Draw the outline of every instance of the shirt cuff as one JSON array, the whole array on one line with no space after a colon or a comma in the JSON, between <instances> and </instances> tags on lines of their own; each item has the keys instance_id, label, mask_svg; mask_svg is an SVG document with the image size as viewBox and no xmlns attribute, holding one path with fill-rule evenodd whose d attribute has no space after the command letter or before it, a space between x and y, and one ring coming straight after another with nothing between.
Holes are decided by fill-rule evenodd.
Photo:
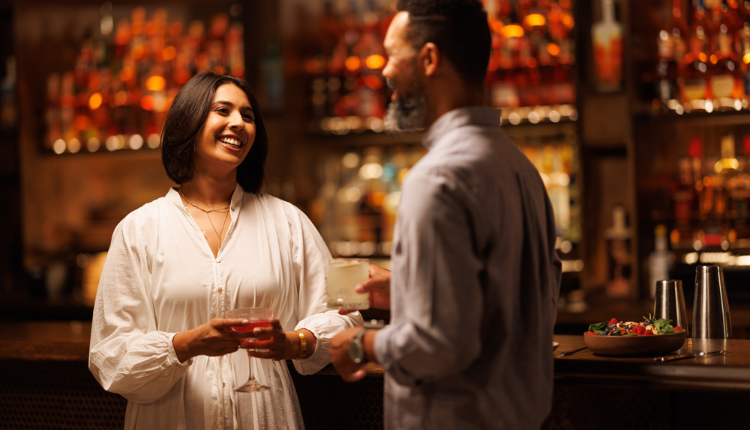
<instances>
[{"instance_id":1,"label":"shirt cuff","mask_svg":"<svg viewBox=\"0 0 750 430\"><path fill-rule=\"evenodd\" d=\"M393 357L388 353L390 352L388 346L389 337L393 329L392 326L389 325L377 331L374 341L374 352L376 360L386 371L392 366Z\"/></svg>"},{"instance_id":2,"label":"shirt cuff","mask_svg":"<svg viewBox=\"0 0 750 430\"><path fill-rule=\"evenodd\" d=\"M175 365L178 367L186 367L192 365L192 358L187 360L183 363L181 363L178 357L174 348L173 341L174 336L179 333L173 333L168 336L169 341L168 342L168 359L169 365Z\"/></svg>"}]
</instances>

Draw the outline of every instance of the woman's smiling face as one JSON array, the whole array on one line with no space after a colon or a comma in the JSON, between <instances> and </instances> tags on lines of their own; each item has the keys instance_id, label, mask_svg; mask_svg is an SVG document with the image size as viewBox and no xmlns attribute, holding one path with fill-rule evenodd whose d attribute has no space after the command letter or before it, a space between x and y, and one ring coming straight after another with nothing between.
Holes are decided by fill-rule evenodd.
<instances>
[{"instance_id":1,"label":"woman's smiling face","mask_svg":"<svg viewBox=\"0 0 750 430\"><path fill-rule=\"evenodd\" d=\"M232 84L225 84L217 87L205 124L196 137L194 161L197 172L220 174L221 170L233 170L237 168L247 155L254 141L256 130L253 110L247 96L243 90Z\"/></svg>"}]
</instances>

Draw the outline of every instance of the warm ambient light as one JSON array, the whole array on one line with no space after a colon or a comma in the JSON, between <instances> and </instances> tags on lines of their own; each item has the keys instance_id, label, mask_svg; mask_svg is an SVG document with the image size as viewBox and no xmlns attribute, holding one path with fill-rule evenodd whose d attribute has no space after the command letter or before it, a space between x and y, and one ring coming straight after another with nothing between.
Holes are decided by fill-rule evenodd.
<instances>
[{"instance_id":1,"label":"warm ambient light","mask_svg":"<svg viewBox=\"0 0 750 430\"><path fill-rule=\"evenodd\" d=\"M131 80L134 76L134 73L132 68L128 66L126 66L121 69L119 76L122 81L127 81Z\"/></svg>"},{"instance_id":2,"label":"warm ambient light","mask_svg":"<svg viewBox=\"0 0 750 430\"><path fill-rule=\"evenodd\" d=\"M369 75L364 78L365 85L370 88L377 91L378 90L383 87L382 86L382 81L376 76L373 75Z\"/></svg>"},{"instance_id":3,"label":"warm ambient light","mask_svg":"<svg viewBox=\"0 0 750 430\"><path fill-rule=\"evenodd\" d=\"M537 26L544 26L546 23L546 19L543 15L539 14L528 14L523 20L524 27L528 29Z\"/></svg>"},{"instance_id":4,"label":"warm ambient light","mask_svg":"<svg viewBox=\"0 0 750 430\"><path fill-rule=\"evenodd\" d=\"M166 46L162 51L162 59L165 61L170 61L175 58L176 54L176 50L174 46Z\"/></svg>"},{"instance_id":5,"label":"warm ambient light","mask_svg":"<svg viewBox=\"0 0 750 430\"><path fill-rule=\"evenodd\" d=\"M153 110L154 106L154 97L150 95L146 95L141 98L140 104L143 109L149 111Z\"/></svg>"},{"instance_id":6,"label":"warm ambient light","mask_svg":"<svg viewBox=\"0 0 750 430\"><path fill-rule=\"evenodd\" d=\"M89 106L91 110L95 110L98 109L101 105L103 100L100 92L96 92L91 95L91 96L89 100Z\"/></svg>"},{"instance_id":7,"label":"warm ambient light","mask_svg":"<svg viewBox=\"0 0 750 430\"><path fill-rule=\"evenodd\" d=\"M501 31L502 36L506 38L519 37L517 38L523 37L525 33L524 28L519 25L515 24L511 24L503 27Z\"/></svg>"},{"instance_id":8,"label":"warm ambient light","mask_svg":"<svg viewBox=\"0 0 750 430\"><path fill-rule=\"evenodd\" d=\"M81 131L86 130L90 127L91 123L91 121L89 117L84 115L79 115L74 119L73 124L74 128L77 130Z\"/></svg>"},{"instance_id":9,"label":"warm ambient light","mask_svg":"<svg viewBox=\"0 0 750 430\"><path fill-rule=\"evenodd\" d=\"M148 78L146 82L146 88L150 91L163 91L166 86L166 82L164 78L160 76L156 75Z\"/></svg>"},{"instance_id":10,"label":"warm ambient light","mask_svg":"<svg viewBox=\"0 0 750 430\"><path fill-rule=\"evenodd\" d=\"M382 68L385 64L385 59L383 56L379 55L371 55L366 58L365 63L368 68L373 69L378 69Z\"/></svg>"},{"instance_id":11,"label":"warm ambient light","mask_svg":"<svg viewBox=\"0 0 750 430\"><path fill-rule=\"evenodd\" d=\"M551 56L555 57L559 56L559 55L561 51L560 47L556 44L554 43L550 43L548 44L547 45L547 51Z\"/></svg>"},{"instance_id":12,"label":"warm ambient light","mask_svg":"<svg viewBox=\"0 0 750 430\"><path fill-rule=\"evenodd\" d=\"M135 45L131 50L130 55L133 60L137 60L144 56L144 49L142 45Z\"/></svg>"},{"instance_id":13,"label":"warm ambient light","mask_svg":"<svg viewBox=\"0 0 750 430\"><path fill-rule=\"evenodd\" d=\"M505 24L501 21L496 19L490 21L490 25L493 32L497 34L502 34L502 30Z\"/></svg>"},{"instance_id":14,"label":"warm ambient light","mask_svg":"<svg viewBox=\"0 0 750 430\"><path fill-rule=\"evenodd\" d=\"M359 69L361 65L361 61L359 57L353 56L351 56L346 59L345 64L346 69L350 71L355 71Z\"/></svg>"}]
</instances>

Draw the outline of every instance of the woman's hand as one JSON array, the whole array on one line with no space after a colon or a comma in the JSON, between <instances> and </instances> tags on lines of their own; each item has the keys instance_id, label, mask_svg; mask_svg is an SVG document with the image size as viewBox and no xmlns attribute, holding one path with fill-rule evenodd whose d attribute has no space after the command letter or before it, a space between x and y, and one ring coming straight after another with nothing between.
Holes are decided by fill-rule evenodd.
<instances>
[{"instance_id":1,"label":"woman's hand","mask_svg":"<svg viewBox=\"0 0 750 430\"><path fill-rule=\"evenodd\" d=\"M294 359L298 357L300 349L300 341L298 333L294 331L288 332L284 332L278 319L273 318L269 320L270 327L263 327L255 328L253 334L260 340L253 342L244 342L241 347L248 349L248 354L253 357L280 360ZM301 329L306 339L306 352L305 356L309 357L315 349L316 341L315 337L312 333L305 329Z\"/></svg>"},{"instance_id":2,"label":"woman's hand","mask_svg":"<svg viewBox=\"0 0 750 430\"><path fill-rule=\"evenodd\" d=\"M172 340L175 351L181 363L198 355L215 356L219 356L235 352L239 348L241 339L247 337L247 332L238 332L232 331L231 327L236 326L245 326L250 322L246 319L214 318L208 322L190 330L176 334Z\"/></svg>"}]
</instances>

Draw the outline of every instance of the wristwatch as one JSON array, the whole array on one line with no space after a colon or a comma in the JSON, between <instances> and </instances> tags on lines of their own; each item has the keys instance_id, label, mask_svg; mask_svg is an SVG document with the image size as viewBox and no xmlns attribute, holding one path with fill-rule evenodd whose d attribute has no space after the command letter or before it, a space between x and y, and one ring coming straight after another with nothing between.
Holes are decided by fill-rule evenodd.
<instances>
[{"instance_id":1,"label":"wristwatch","mask_svg":"<svg viewBox=\"0 0 750 430\"><path fill-rule=\"evenodd\" d=\"M358 364L365 361L365 357L363 343L363 338L367 330L363 329L357 333L354 338L350 341L348 349L349 355L352 360L353 361Z\"/></svg>"}]
</instances>

